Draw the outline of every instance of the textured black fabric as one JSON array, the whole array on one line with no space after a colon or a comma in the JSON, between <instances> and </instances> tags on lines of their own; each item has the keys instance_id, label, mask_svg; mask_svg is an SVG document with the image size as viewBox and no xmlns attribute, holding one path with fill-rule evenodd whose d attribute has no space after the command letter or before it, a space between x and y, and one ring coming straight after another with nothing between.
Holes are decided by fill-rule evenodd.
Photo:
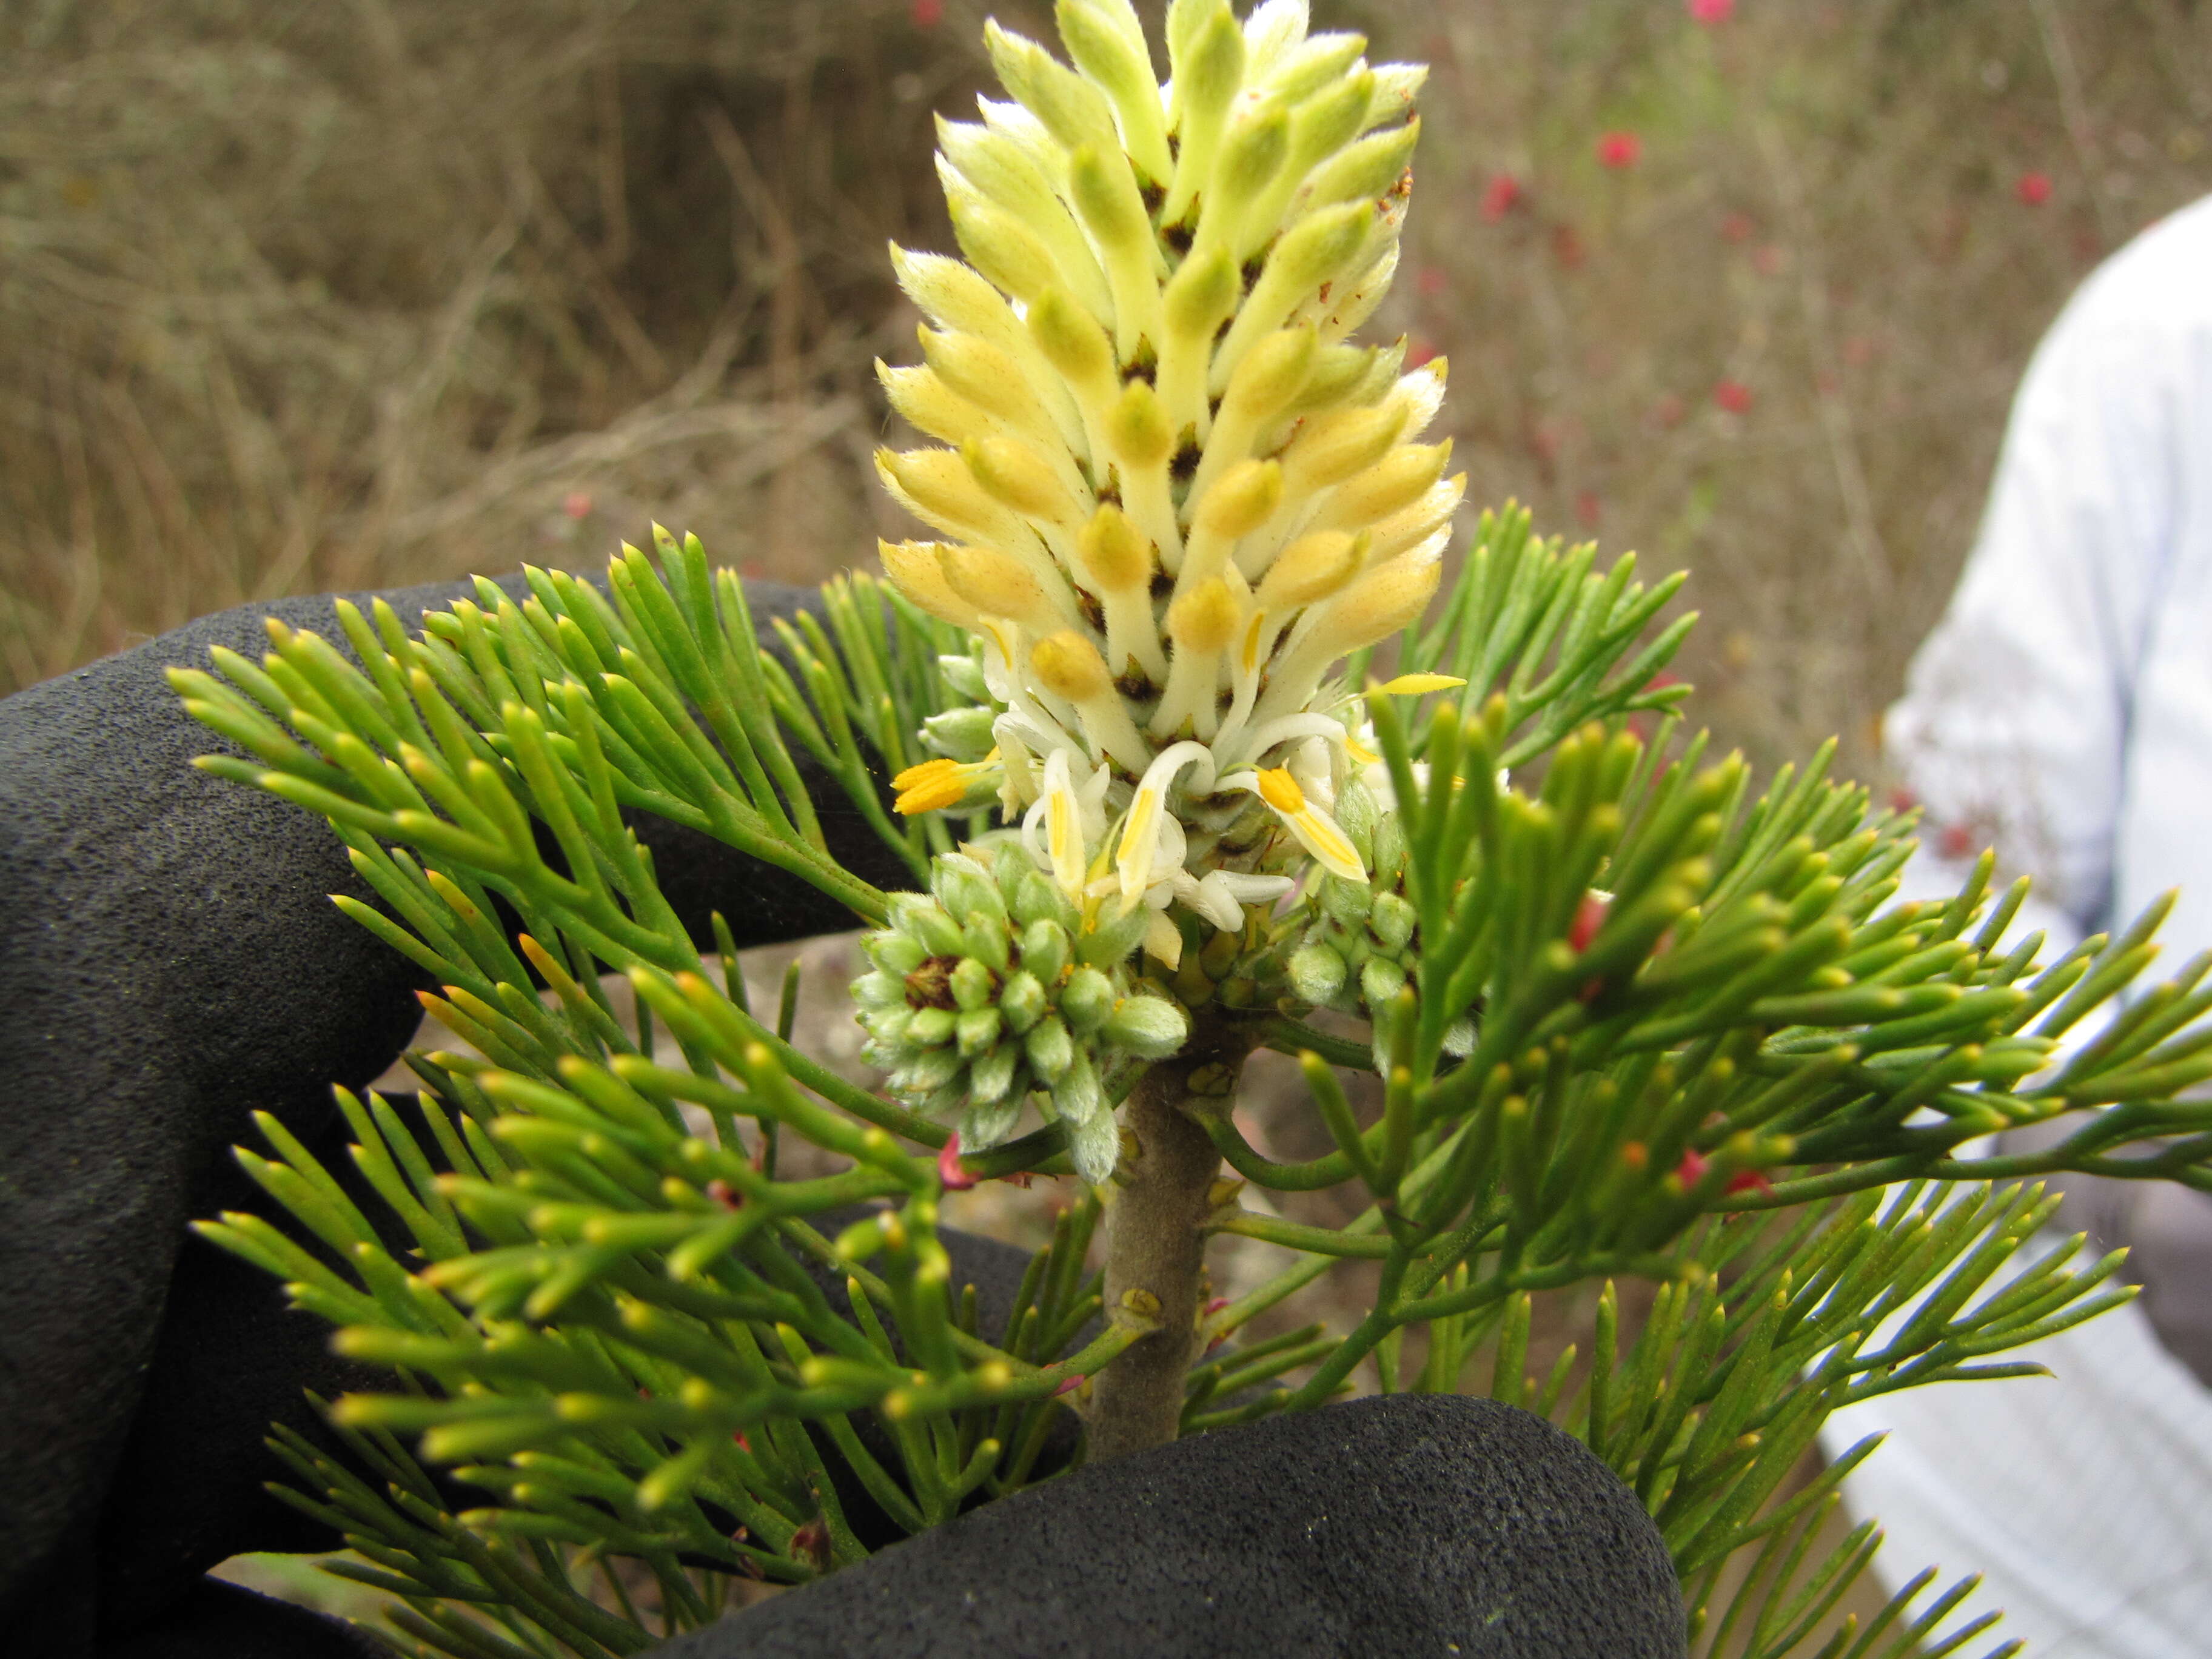
<instances>
[{"instance_id":1,"label":"textured black fabric","mask_svg":"<svg viewBox=\"0 0 2212 1659\"><path fill-rule=\"evenodd\" d=\"M1677 1659L1687 1649L1682 1602L1664 1542L1634 1494L1580 1443L1531 1413L1479 1399L1403 1395L1352 1402L1136 1454L1006 1498L840 1574L649 1650L651 1659L1324 1659L1324 1656L1468 1656L1470 1659Z\"/></svg>"},{"instance_id":2,"label":"textured black fabric","mask_svg":"<svg viewBox=\"0 0 2212 1659\"><path fill-rule=\"evenodd\" d=\"M95 1659L391 1659L388 1650L345 1622L324 1617L222 1581L203 1578L190 1586L166 1611L158 1626L99 1642Z\"/></svg>"},{"instance_id":3,"label":"textured black fabric","mask_svg":"<svg viewBox=\"0 0 2212 1659\"><path fill-rule=\"evenodd\" d=\"M254 1109L312 1128L333 1118L329 1086L366 1083L391 1062L417 1023L416 969L334 909L330 892L364 893L325 825L288 804L192 769L191 758L222 744L184 714L161 677L169 665L204 666L218 643L258 659L270 615L343 644L328 597L240 607L0 702L0 1626L40 1654L84 1653L99 1626L114 1631L190 1584L204 1548L186 1547L180 1515L207 1512L173 1446L206 1396L185 1375L228 1354L239 1367L238 1409L222 1425L242 1432L249 1398L281 1394L295 1358L327 1376L317 1334L241 1310L245 1325L211 1335L197 1322L231 1305L249 1277L186 1239L185 1224L234 1197L228 1146L251 1139ZM670 888L698 927L718 903L743 945L794 938L846 924L846 913L805 884L663 823L641 825ZM135 1419L149 1400L155 1415L136 1443L180 1491L132 1492L107 1524L99 1517ZM824 818L840 858L860 872L890 880L888 857L855 811ZM189 1468L267 1470L258 1426L240 1443L213 1438ZM467 591L453 584L386 594L406 621ZM763 618L794 607L799 590L758 588L754 600ZM96 1528L112 1566L94 1581L91 1547ZM165 1330L162 1309L173 1294L184 1317Z\"/></svg>"}]
</instances>

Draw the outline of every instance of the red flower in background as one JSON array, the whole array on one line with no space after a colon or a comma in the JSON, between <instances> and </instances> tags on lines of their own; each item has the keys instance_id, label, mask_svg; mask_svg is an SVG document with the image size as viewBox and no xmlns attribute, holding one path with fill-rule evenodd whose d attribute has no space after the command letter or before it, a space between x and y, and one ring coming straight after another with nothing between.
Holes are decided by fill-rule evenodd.
<instances>
[{"instance_id":1,"label":"red flower in background","mask_svg":"<svg viewBox=\"0 0 2212 1659\"><path fill-rule=\"evenodd\" d=\"M2022 204L2032 207L2039 206L2047 202L2052 192L2052 182L2049 175L2038 170L2021 173L2014 185L2014 193Z\"/></svg>"},{"instance_id":2,"label":"red flower in background","mask_svg":"<svg viewBox=\"0 0 2212 1659\"><path fill-rule=\"evenodd\" d=\"M1741 243L1751 236L1755 228L1750 216L1740 211L1731 211L1723 218L1720 228L1723 239L1731 243Z\"/></svg>"},{"instance_id":3,"label":"red flower in background","mask_svg":"<svg viewBox=\"0 0 2212 1659\"><path fill-rule=\"evenodd\" d=\"M1694 22L1710 27L1728 21L1732 17L1735 0L1686 0L1686 10Z\"/></svg>"},{"instance_id":4,"label":"red flower in background","mask_svg":"<svg viewBox=\"0 0 2212 1659\"><path fill-rule=\"evenodd\" d=\"M1443 268L1434 265L1424 264L1419 270L1416 281L1419 292L1423 295L1434 296L1443 295L1449 287L1449 276Z\"/></svg>"},{"instance_id":5,"label":"red flower in background","mask_svg":"<svg viewBox=\"0 0 2212 1659\"><path fill-rule=\"evenodd\" d=\"M1747 412L1753 404L1754 396L1749 386L1732 379L1723 379L1713 387L1712 398L1717 407L1730 414L1741 415Z\"/></svg>"},{"instance_id":6,"label":"red flower in background","mask_svg":"<svg viewBox=\"0 0 2212 1659\"><path fill-rule=\"evenodd\" d=\"M1439 354L1437 347L1424 337L1415 336L1409 340L1404 364L1409 369L1417 368L1436 358Z\"/></svg>"},{"instance_id":7,"label":"red flower in background","mask_svg":"<svg viewBox=\"0 0 2212 1659\"><path fill-rule=\"evenodd\" d=\"M1617 131L1602 134L1597 142L1596 156L1601 165L1618 171L1633 167L1641 157L1641 137L1633 131Z\"/></svg>"},{"instance_id":8,"label":"red flower in background","mask_svg":"<svg viewBox=\"0 0 2212 1659\"><path fill-rule=\"evenodd\" d=\"M1481 198L1480 212L1486 221L1494 222L1501 219L1518 204L1522 192L1520 182L1510 173L1498 173L1491 176Z\"/></svg>"},{"instance_id":9,"label":"red flower in background","mask_svg":"<svg viewBox=\"0 0 2212 1659\"><path fill-rule=\"evenodd\" d=\"M594 501L589 493L580 490L568 492L562 501L562 513L572 520L580 520L591 515Z\"/></svg>"},{"instance_id":10,"label":"red flower in background","mask_svg":"<svg viewBox=\"0 0 2212 1659\"><path fill-rule=\"evenodd\" d=\"M915 27L924 29L933 28L944 20L944 0L912 0L910 9L910 19Z\"/></svg>"},{"instance_id":11,"label":"red flower in background","mask_svg":"<svg viewBox=\"0 0 2212 1659\"><path fill-rule=\"evenodd\" d=\"M1574 505L1574 514L1578 525L1585 528L1595 527L1600 521L1601 508L1601 498L1595 491L1584 489L1577 494Z\"/></svg>"}]
</instances>

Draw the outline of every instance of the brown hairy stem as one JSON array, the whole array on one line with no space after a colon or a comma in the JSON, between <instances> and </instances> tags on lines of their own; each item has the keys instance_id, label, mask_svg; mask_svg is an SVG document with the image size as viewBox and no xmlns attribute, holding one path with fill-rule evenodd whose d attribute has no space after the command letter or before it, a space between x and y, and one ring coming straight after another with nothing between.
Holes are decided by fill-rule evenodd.
<instances>
[{"instance_id":1,"label":"brown hairy stem","mask_svg":"<svg viewBox=\"0 0 2212 1659\"><path fill-rule=\"evenodd\" d=\"M1090 1457L1098 1461L1174 1440L1178 1431L1188 1373L1195 1354L1205 1244L1221 1158L1212 1140L1187 1112L1190 1107L1226 1109L1249 1043L1202 1013L1183 1052L1153 1066L1131 1094L1123 1121L1134 1142L1106 1216L1105 1304L1158 1320L1160 1328L1135 1342L1097 1375L1091 1417Z\"/></svg>"}]
</instances>

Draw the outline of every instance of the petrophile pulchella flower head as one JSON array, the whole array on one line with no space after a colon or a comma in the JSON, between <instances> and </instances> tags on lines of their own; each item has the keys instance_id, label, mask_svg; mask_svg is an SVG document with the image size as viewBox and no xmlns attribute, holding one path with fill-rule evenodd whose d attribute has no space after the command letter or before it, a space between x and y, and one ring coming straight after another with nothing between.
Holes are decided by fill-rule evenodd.
<instances>
[{"instance_id":1,"label":"petrophile pulchella flower head","mask_svg":"<svg viewBox=\"0 0 2212 1659\"><path fill-rule=\"evenodd\" d=\"M1464 477L1447 477L1450 446L1418 441L1441 404L1443 361L1404 372L1403 347L1352 342L1391 280L1411 185L1419 67L1366 63L1359 35L1310 32L1303 0L1267 0L1240 23L1225 0L1176 0L1166 15L1166 82L1128 0L1058 0L1060 57L992 24L987 43L1010 100L982 100L979 122L940 122L939 167L963 259L892 250L900 281L925 315L919 365L878 368L895 409L942 446L878 456L886 488L945 538L884 545L885 570L914 603L971 631L988 700L963 726L960 748L901 777L901 811L974 810L994 793L1039 866L1094 928L1103 914L1172 970L1188 941L1239 929L1314 866L1364 880L1360 853L1331 816L1337 793L1359 768L1360 705L1331 675L1344 656L1404 629L1431 597Z\"/></svg>"}]
</instances>

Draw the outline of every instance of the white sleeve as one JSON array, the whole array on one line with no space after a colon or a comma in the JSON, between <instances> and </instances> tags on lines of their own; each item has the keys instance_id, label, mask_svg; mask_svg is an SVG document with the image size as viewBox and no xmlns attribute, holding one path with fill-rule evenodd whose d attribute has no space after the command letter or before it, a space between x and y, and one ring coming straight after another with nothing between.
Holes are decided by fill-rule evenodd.
<instances>
[{"instance_id":1,"label":"white sleeve","mask_svg":"<svg viewBox=\"0 0 2212 1659\"><path fill-rule=\"evenodd\" d=\"M2003 867L2034 875L2039 896L2071 920L2075 934L2103 925L2110 898L2136 678L2171 538L2174 460L2162 393L2172 365L2160 360L2159 332L2120 295L2092 282L2045 337L2017 395L1980 535L1945 617L1914 659L1905 694L1885 720L1884 744L1902 780L1926 807L1928 852L1948 863L1996 845Z\"/></svg>"}]
</instances>

